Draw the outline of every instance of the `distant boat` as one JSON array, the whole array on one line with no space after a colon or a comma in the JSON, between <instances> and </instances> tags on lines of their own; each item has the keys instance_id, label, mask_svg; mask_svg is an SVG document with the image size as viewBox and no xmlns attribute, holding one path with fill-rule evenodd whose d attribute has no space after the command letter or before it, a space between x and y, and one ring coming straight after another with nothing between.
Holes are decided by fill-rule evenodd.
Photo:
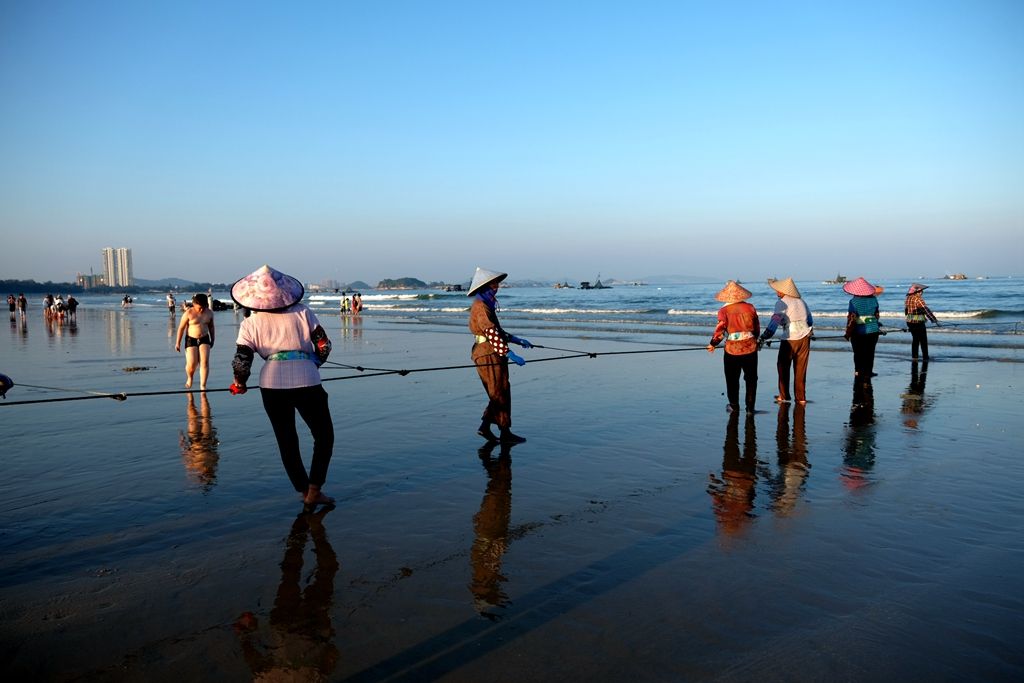
<instances>
[{"instance_id":1,"label":"distant boat","mask_svg":"<svg viewBox=\"0 0 1024 683\"><path fill-rule=\"evenodd\" d=\"M953 274L948 274L944 276L944 279L951 280L966 280L967 278L966 274L962 273L955 273Z\"/></svg>"},{"instance_id":2,"label":"distant boat","mask_svg":"<svg viewBox=\"0 0 1024 683\"><path fill-rule=\"evenodd\" d=\"M562 283L555 283L554 288L558 289L571 288L576 288L572 285L571 285L566 281Z\"/></svg>"},{"instance_id":3,"label":"distant boat","mask_svg":"<svg viewBox=\"0 0 1024 683\"><path fill-rule=\"evenodd\" d=\"M844 284L848 281L847 277L837 273L836 277L834 279L828 280L823 281L822 284L831 285Z\"/></svg>"},{"instance_id":4,"label":"distant boat","mask_svg":"<svg viewBox=\"0 0 1024 683\"><path fill-rule=\"evenodd\" d=\"M613 288L609 285L606 285L602 283L600 279L600 274L593 285L588 281L581 281L580 285L580 289L604 289Z\"/></svg>"}]
</instances>

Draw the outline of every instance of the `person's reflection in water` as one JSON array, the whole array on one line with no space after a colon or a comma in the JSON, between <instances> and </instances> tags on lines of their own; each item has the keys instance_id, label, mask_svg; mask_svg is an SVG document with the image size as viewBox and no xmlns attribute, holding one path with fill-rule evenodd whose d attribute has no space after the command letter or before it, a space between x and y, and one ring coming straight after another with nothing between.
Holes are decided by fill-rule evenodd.
<instances>
[{"instance_id":1,"label":"person's reflection in water","mask_svg":"<svg viewBox=\"0 0 1024 683\"><path fill-rule=\"evenodd\" d=\"M857 490L872 484L870 473L875 463L875 442L876 438L873 388L870 383L859 382L855 380L853 386L853 396L844 449L844 466L841 472L844 485L851 490Z\"/></svg>"},{"instance_id":2,"label":"person's reflection in water","mask_svg":"<svg viewBox=\"0 0 1024 683\"><path fill-rule=\"evenodd\" d=\"M924 394L928 368L928 362L924 361L919 370L918 361L913 360L911 370L911 380L906 392L902 395L903 401L901 411L904 416L903 424L907 427L913 429L918 429L918 417L922 415L927 405Z\"/></svg>"},{"instance_id":3,"label":"person's reflection in water","mask_svg":"<svg viewBox=\"0 0 1024 683\"><path fill-rule=\"evenodd\" d=\"M507 578L501 574L501 563L508 545L509 529L511 514L511 460L510 453L513 443L500 443L499 457L492 457L497 442L489 442L477 451L488 476L487 486L478 512L473 518L475 536L470 555L472 578L470 586L475 608L480 615L491 620L499 620L501 615L492 610L502 610L510 602L502 587Z\"/></svg>"},{"instance_id":4,"label":"person's reflection in water","mask_svg":"<svg viewBox=\"0 0 1024 683\"><path fill-rule=\"evenodd\" d=\"M200 409L197 410L193 393L188 393L187 398L187 431L179 431L179 443L184 464L189 477L196 483L205 495L216 485L216 472L219 459L217 434L211 419L209 400L205 393L201 394Z\"/></svg>"},{"instance_id":5,"label":"person's reflection in water","mask_svg":"<svg viewBox=\"0 0 1024 683\"><path fill-rule=\"evenodd\" d=\"M741 452L739 438L739 412L732 412L729 417L723 449L723 458L721 478L710 473L707 491L711 495L713 508L719 532L725 536L735 536L741 534L753 517L756 482L756 433L754 416L748 413L745 418L743 447Z\"/></svg>"},{"instance_id":6,"label":"person's reflection in water","mask_svg":"<svg viewBox=\"0 0 1024 683\"><path fill-rule=\"evenodd\" d=\"M805 422L806 406L801 404L793 405L792 437L790 433L789 418L790 404L781 404L779 408L776 436L779 468L778 478L773 487L774 511L778 516L785 516L791 513L805 485L810 469L807 457Z\"/></svg>"},{"instance_id":7,"label":"person's reflection in water","mask_svg":"<svg viewBox=\"0 0 1024 683\"><path fill-rule=\"evenodd\" d=\"M324 507L314 514L301 514L295 519L286 542L284 557L281 563L282 575L268 623L263 623L251 612L244 612L233 625L240 640L243 654L253 674L253 679L259 681L328 681L339 660L339 652L334 642L335 633L330 616L333 601L335 577L339 567L337 557L328 539L322 520L334 507ZM302 571L306 546L310 537L313 542L313 551L316 563L311 576L303 580Z\"/></svg>"}]
</instances>

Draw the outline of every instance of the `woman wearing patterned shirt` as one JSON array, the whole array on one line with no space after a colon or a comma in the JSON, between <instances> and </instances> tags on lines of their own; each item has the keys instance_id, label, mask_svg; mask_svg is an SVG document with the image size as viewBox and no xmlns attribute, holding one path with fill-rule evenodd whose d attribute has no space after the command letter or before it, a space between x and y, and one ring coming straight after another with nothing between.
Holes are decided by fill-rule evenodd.
<instances>
[{"instance_id":1,"label":"woman wearing patterned shirt","mask_svg":"<svg viewBox=\"0 0 1024 683\"><path fill-rule=\"evenodd\" d=\"M926 326L926 319L931 320L934 324L939 325L937 318L924 302L922 293L928 286L917 283L913 283L908 290L905 302L905 318L908 329L912 336L912 358L917 360L919 347L925 361L929 360Z\"/></svg>"},{"instance_id":2,"label":"woman wearing patterned shirt","mask_svg":"<svg viewBox=\"0 0 1024 683\"><path fill-rule=\"evenodd\" d=\"M502 328L496 315L497 305L496 293L507 274L487 270L478 267L467 295L474 298L470 308L469 327L475 339L471 355L489 400L483 414L478 434L489 441L500 441L504 443L521 443L526 439L511 432L511 393L508 366L509 359L521 366L527 362L509 349L508 342L514 343L526 348L532 348L531 342L505 332ZM498 424L500 435L496 437L491 430L491 424Z\"/></svg>"},{"instance_id":3,"label":"woman wearing patterned shirt","mask_svg":"<svg viewBox=\"0 0 1024 683\"><path fill-rule=\"evenodd\" d=\"M757 357L759 328L759 320L755 307L745 302L753 293L733 281L729 281L723 289L714 297L725 304L718 312L718 322L707 350L711 353L725 338L724 372L727 386L728 412L739 410L739 379L742 372L746 388L745 399L747 413L754 413L757 385Z\"/></svg>"}]
</instances>

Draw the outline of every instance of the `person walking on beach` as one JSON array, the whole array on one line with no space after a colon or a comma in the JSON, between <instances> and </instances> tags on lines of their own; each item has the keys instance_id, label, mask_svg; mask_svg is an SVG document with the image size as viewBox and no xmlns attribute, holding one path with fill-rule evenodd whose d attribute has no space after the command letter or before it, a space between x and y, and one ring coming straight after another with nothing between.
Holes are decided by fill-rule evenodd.
<instances>
[{"instance_id":1,"label":"person walking on beach","mask_svg":"<svg viewBox=\"0 0 1024 683\"><path fill-rule=\"evenodd\" d=\"M780 329L777 365L779 380L779 393L775 398L776 402L789 403L794 397L790 392L790 367L793 371L795 400L800 404L806 404L806 377L809 358L813 320L812 315L802 298L792 278L780 280L769 279L768 284L776 293L778 297L771 319L760 337L761 343L773 337L777 329Z\"/></svg>"},{"instance_id":2,"label":"person walking on beach","mask_svg":"<svg viewBox=\"0 0 1024 683\"><path fill-rule=\"evenodd\" d=\"M78 300L72 295L70 293L66 303L66 305L70 321L71 320L77 320L77 308L79 304Z\"/></svg>"},{"instance_id":3,"label":"person walking on beach","mask_svg":"<svg viewBox=\"0 0 1024 683\"><path fill-rule=\"evenodd\" d=\"M186 370L186 388L191 388L196 367L199 365L201 390L205 392L209 370L209 356L215 341L215 332L214 317L209 307L209 301L206 294L196 293L192 300L192 305L183 314L177 332L175 351L180 352L183 335L185 340Z\"/></svg>"},{"instance_id":4,"label":"person walking on beach","mask_svg":"<svg viewBox=\"0 0 1024 683\"><path fill-rule=\"evenodd\" d=\"M844 338L850 341L854 356L855 376L860 382L869 382L874 375L873 368L875 351L880 334L879 307L876 295L882 293L883 288L872 285L863 276L843 285L843 290L852 296L849 304L847 321Z\"/></svg>"},{"instance_id":5,"label":"person walking on beach","mask_svg":"<svg viewBox=\"0 0 1024 683\"><path fill-rule=\"evenodd\" d=\"M477 433L489 441L500 441L504 443L522 443L526 439L511 432L511 392L508 365L509 359L522 367L527 362L508 348L508 342L514 343L526 348L533 348L530 342L504 331L497 318L497 292L502 281L507 277L507 273L496 272L477 267L467 296L474 298L470 308L469 327L474 337L471 356L489 400ZM499 436L495 436L491 429L492 424L499 426Z\"/></svg>"},{"instance_id":6,"label":"person walking on beach","mask_svg":"<svg viewBox=\"0 0 1024 683\"><path fill-rule=\"evenodd\" d=\"M7 298L7 302L9 307L10 315L10 320L13 321L15 320L15 314L17 306L17 300L13 294L9 294Z\"/></svg>"},{"instance_id":7,"label":"person walking on beach","mask_svg":"<svg viewBox=\"0 0 1024 683\"><path fill-rule=\"evenodd\" d=\"M23 318L26 314L27 310L27 299L23 293L19 293L18 299L17 301L19 313Z\"/></svg>"},{"instance_id":8,"label":"person walking on beach","mask_svg":"<svg viewBox=\"0 0 1024 683\"><path fill-rule=\"evenodd\" d=\"M753 294L735 281L728 281L724 288L716 294L715 299L726 304L718 312L718 322L707 349L710 354L725 338L724 371L726 382L728 404L727 411L732 412L739 410L739 381L741 372L746 386L745 398L746 412L754 413L757 387L757 355L760 326L756 309L745 301Z\"/></svg>"},{"instance_id":9,"label":"person walking on beach","mask_svg":"<svg viewBox=\"0 0 1024 683\"><path fill-rule=\"evenodd\" d=\"M913 283L908 290L905 301L905 320L912 337L912 359L917 360L919 348L925 361L929 361L928 345L926 327L926 319L938 326L939 322L934 314L924 302L922 292L929 286L918 283Z\"/></svg>"},{"instance_id":10,"label":"person walking on beach","mask_svg":"<svg viewBox=\"0 0 1024 683\"><path fill-rule=\"evenodd\" d=\"M172 292L168 292L166 298L166 304L170 315L173 316L176 310L176 301L174 296Z\"/></svg>"},{"instance_id":11,"label":"person walking on beach","mask_svg":"<svg viewBox=\"0 0 1024 683\"><path fill-rule=\"evenodd\" d=\"M357 315L360 314L363 307L361 294L359 292L355 292L352 297L352 306L351 306L353 314Z\"/></svg>"},{"instance_id":12,"label":"person walking on beach","mask_svg":"<svg viewBox=\"0 0 1024 683\"><path fill-rule=\"evenodd\" d=\"M335 500L322 492L332 455L335 435L326 391L322 387L319 367L328 359L332 345L314 313L301 302L305 289L297 279L266 266L237 281L231 288L232 300L255 313L240 323L232 367L235 381L230 390L234 394L245 393L253 359L256 353L265 361L260 373L260 388L263 405L273 429L287 476L308 509L321 505L332 505ZM302 460L295 420L296 411L308 427L314 440L311 465L307 472Z\"/></svg>"}]
</instances>

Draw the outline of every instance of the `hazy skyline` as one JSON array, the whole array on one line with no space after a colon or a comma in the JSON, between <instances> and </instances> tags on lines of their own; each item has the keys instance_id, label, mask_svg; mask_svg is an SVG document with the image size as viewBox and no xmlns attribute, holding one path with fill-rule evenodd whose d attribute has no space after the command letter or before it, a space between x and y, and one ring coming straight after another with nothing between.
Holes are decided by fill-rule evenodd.
<instances>
[{"instance_id":1,"label":"hazy skyline","mask_svg":"<svg viewBox=\"0 0 1024 683\"><path fill-rule=\"evenodd\" d=\"M816 280L839 273L870 277L1023 274L1024 162L1024 3L1013 0L940 1L855 3L547 2L514 3L5 2L0 7L0 279L72 280L77 272L101 271L100 249L113 245L132 248L136 278L229 282L267 263L304 280L377 281L390 276L464 282L478 265L509 272L512 279L636 278L662 274L755 278L774 275Z\"/></svg>"}]
</instances>

